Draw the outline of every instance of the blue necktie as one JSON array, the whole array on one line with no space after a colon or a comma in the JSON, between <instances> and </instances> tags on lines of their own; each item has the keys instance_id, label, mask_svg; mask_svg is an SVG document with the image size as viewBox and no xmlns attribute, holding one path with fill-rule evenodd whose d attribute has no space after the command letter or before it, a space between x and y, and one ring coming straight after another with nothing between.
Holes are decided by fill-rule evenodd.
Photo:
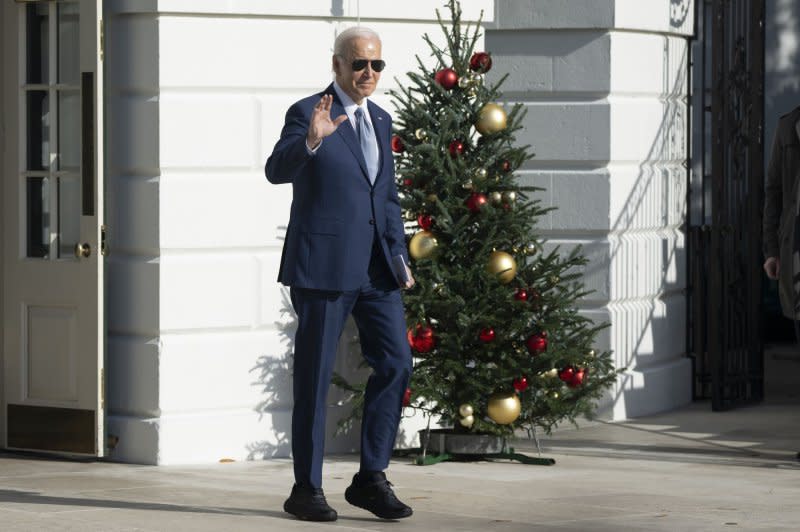
<instances>
[{"instance_id":1,"label":"blue necktie","mask_svg":"<svg viewBox=\"0 0 800 532\"><path fill-rule=\"evenodd\" d=\"M361 147L367 167L370 183L374 184L378 171L378 152L376 139L370 123L365 118L363 109L359 107L355 110L356 124L356 129L358 134Z\"/></svg>"}]
</instances>

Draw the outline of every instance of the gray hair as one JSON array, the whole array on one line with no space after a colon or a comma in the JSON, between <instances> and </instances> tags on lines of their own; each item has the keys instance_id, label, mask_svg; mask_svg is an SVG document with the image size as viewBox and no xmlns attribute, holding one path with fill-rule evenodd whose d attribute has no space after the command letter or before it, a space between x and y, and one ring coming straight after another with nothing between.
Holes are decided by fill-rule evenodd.
<instances>
[{"instance_id":1,"label":"gray hair","mask_svg":"<svg viewBox=\"0 0 800 532\"><path fill-rule=\"evenodd\" d=\"M380 37L376 31L362 26L356 26L345 29L337 36L334 43L334 54L344 58L347 54L346 45L352 40L359 37L373 39L374 39L381 43Z\"/></svg>"}]
</instances>

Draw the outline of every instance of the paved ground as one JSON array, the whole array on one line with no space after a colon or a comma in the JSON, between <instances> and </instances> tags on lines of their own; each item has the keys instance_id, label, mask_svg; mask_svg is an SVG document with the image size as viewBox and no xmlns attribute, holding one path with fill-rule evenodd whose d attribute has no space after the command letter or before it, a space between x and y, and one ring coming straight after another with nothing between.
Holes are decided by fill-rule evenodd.
<instances>
[{"instance_id":1,"label":"paved ground","mask_svg":"<svg viewBox=\"0 0 800 532\"><path fill-rule=\"evenodd\" d=\"M345 503L342 493L358 464L354 456L332 457L326 461L325 480L329 502L341 513L338 523L313 525L297 522L281 511L292 478L289 460L221 464L207 467L149 467L97 462L82 463L11 454L0 454L0 531L203 531L296 530L325 527L340 530L520 530L587 531L622 530L800 530L800 464L794 457L800 446L800 408L794 403L769 403L732 412L711 413L706 403L697 403L686 409L622 424L596 424L577 430L563 430L544 441L545 454L558 460L555 466L532 466L513 463L450 463L421 467L399 459L389 469L399 495L415 507L415 516L402 522L383 522ZM517 449L534 450L532 443L517 441Z\"/></svg>"},{"instance_id":2,"label":"paved ground","mask_svg":"<svg viewBox=\"0 0 800 532\"><path fill-rule=\"evenodd\" d=\"M323 524L299 523L281 511L291 481L291 463L287 460L221 464L203 467L147 467L98 462L60 461L27 455L0 454L0 531L182 531L383 530L501 531L722 530L800 530L800 465L795 456L800 447L800 403L797 398L797 359L786 370L768 372L768 379L782 379L784 392L761 405L715 414L707 403L696 403L685 409L620 424L594 423L577 430L562 430L543 440L545 454L558 460L555 466L533 466L507 462L450 463L421 467L400 459L388 471L399 495L414 507L415 516L400 522L383 522L343 501L343 492L357 466L355 456L335 456L326 460L324 477L329 501L339 512L339 522ZM535 454L533 443L523 439L515 444L517 449Z\"/></svg>"}]
</instances>

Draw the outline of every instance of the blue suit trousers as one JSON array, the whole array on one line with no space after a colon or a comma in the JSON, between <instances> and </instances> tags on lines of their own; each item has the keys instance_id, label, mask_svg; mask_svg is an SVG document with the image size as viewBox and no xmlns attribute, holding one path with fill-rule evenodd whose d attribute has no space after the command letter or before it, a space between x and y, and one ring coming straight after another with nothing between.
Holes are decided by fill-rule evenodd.
<instances>
[{"instance_id":1,"label":"blue suit trousers","mask_svg":"<svg viewBox=\"0 0 800 532\"><path fill-rule=\"evenodd\" d=\"M328 393L338 344L347 318L351 313L358 327L362 353L372 370L366 386L364 410L362 419L360 471L381 471L387 468L393 448L402 409L402 399L408 384L412 366L410 349L406 336L406 324L400 290L386 263L376 237L368 272L368 277L359 289L350 291L332 291L292 287L290 291L292 303L298 318L298 328L295 336L293 382L292 446L295 480L298 485L321 488Z\"/></svg>"}]
</instances>

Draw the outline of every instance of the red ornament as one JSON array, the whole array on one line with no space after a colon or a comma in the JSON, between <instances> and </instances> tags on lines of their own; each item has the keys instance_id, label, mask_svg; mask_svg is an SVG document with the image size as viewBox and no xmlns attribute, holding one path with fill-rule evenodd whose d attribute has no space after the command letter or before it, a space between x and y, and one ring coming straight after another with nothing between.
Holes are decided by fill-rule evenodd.
<instances>
[{"instance_id":1,"label":"red ornament","mask_svg":"<svg viewBox=\"0 0 800 532\"><path fill-rule=\"evenodd\" d=\"M409 406L411 399L411 394L412 392L410 388L406 388L402 401L402 404L404 407Z\"/></svg>"},{"instance_id":2,"label":"red ornament","mask_svg":"<svg viewBox=\"0 0 800 532\"><path fill-rule=\"evenodd\" d=\"M501 168L503 172L507 173L511 171L512 167L510 161L506 160L504 160L501 164Z\"/></svg>"},{"instance_id":3,"label":"red ornament","mask_svg":"<svg viewBox=\"0 0 800 532\"><path fill-rule=\"evenodd\" d=\"M519 301L526 301L528 297L528 292L524 289L518 288L514 294L514 298Z\"/></svg>"},{"instance_id":4,"label":"red ornament","mask_svg":"<svg viewBox=\"0 0 800 532\"><path fill-rule=\"evenodd\" d=\"M472 193L465 202L466 205L471 212L476 213L480 211L488 202L487 198L484 194L480 193Z\"/></svg>"},{"instance_id":5,"label":"red ornament","mask_svg":"<svg viewBox=\"0 0 800 532\"><path fill-rule=\"evenodd\" d=\"M411 187L413 184L413 180L410 178L404 178L403 182L404 186Z\"/></svg>"},{"instance_id":6,"label":"red ornament","mask_svg":"<svg viewBox=\"0 0 800 532\"><path fill-rule=\"evenodd\" d=\"M491 57L488 53L484 52L477 52L472 55L469 63L470 69L473 71L480 72L484 73L489 71L492 65L492 61Z\"/></svg>"},{"instance_id":7,"label":"red ornament","mask_svg":"<svg viewBox=\"0 0 800 532\"><path fill-rule=\"evenodd\" d=\"M433 218L430 215L422 214L418 216L417 221L421 229L425 230L429 230L432 226L433 222Z\"/></svg>"},{"instance_id":8,"label":"red ornament","mask_svg":"<svg viewBox=\"0 0 800 532\"><path fill-rule=\"evenodd\" d=\"M451 156L455 157L464 153L465 149L465 146L463 142L459 140L453 140L449 145L448 149Z\"/></svg>"},{"instance_id":9,"label":"red ornament","mask_svg":"<svg viewBox=\"0 0 800 532\"><path fill-rule=\"evenodd\" d=\"M428 353L435 347L435 337L433 333L433 329L428 326L418 324L415 331L409 329L407 335L410 346L419 353Z\"/></svg>"},{"instance_id":10,"label":"red ornament","mask_svg":"<svg viewBox=\"0 0 800 532\"><path fill-rule=\"evenodd\" d=\"M514 379L512 383L513 386L517 392L522 392L526 390L528 386L528 381L525 376L521 376Z\"/></svg>"},{"instance_id":11,"label":"red ornament","mask_svg":"<svg viewBox=\"0 0 800 532\"><path fill-rule=\"evenodd\" d=\"M454 88L458 83L458 75L454 69L450 68L446 68L440 70L435 73L435 81L445 89L449 90Z\"/></svg>"},{"instance_id":12,"label":"red ornament","mask_svg":"<svg viewBox=\"0 0 800 532\"><path fill-rule=\"evenodd\" d=\"M583 381L585 377L585 371L583 368L579 368L567 382L567 384L570 388L574 388L578 387L583 384Z\"/></svg>"},{"instance_id":13,"label":"red ornament","mask_svg":"<svg viewBox=\"0 0 800 532\"><path fill-rule=\"evenodd\" d=\"M394 135L391 139L391 150L396 153L401 153L405 151L404 143L398 135Z\"/></svg>"},{"instance_id":14,"label":"red ornament","mask_svg":"<svg viewBox=\"0 0 800 532\"><path fill-rule=\"evenodd\" d=\"M482 342L487 343L492 342L495 338L496 335L494 329L490 328L483 328L480 332L479 337Z\"/></svg>"},{"instance_id":15,"label":"red ornament","mask_svg":"<svg viewBox=\"0 0 800 532\"><path fill-rule=\"evenodd\" d=\"M568 383L573 379L575 375L575 369L571 366L567 366L561 370L558 375L561 380Z\"/></svg>"},{"instance_id":16,"label":"red ornament","mask_svg":"<svg viewBox=\"0 0 800 532\"><path fill-rule=\"evenodd\" d=\"M530 336L526 341L526 345L530 353L535 356L540 354L544 352L547 348L547 344L546 333L537 333Z\"/></svg>"}]
</instances>

